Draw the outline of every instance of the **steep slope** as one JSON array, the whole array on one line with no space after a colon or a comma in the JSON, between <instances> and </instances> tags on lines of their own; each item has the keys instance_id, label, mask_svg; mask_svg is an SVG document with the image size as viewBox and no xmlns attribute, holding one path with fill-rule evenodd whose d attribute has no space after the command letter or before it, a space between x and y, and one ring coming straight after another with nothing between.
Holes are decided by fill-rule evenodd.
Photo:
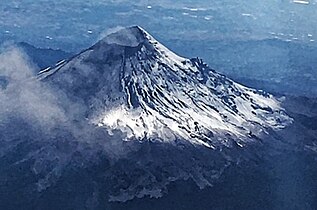
<instances>
[{"instance_id":1,"label":"steep slope","mask_svg":"<svg viewBox=\"0 0 317 210\"><path fill-rule=\"evenodd\" d=\"M261 135L269 129L282 129L292 121L280 106L280 102L270 94L245 87L212 70L198 58L190 59L179 57L162 45L140 27L135 26L126 28L109 35L88 49L68 61L61 63L56 68L43 70L38 77L63 89L70 97L80 100L88 107L86 116L92 123L108 129L110 133L114 130L120 130L126 134L126 140L142 140L146 139L167 142L175 142L180 139L185 139L192 143L206 146L215 149L223 146L232 147L233 143L242 147L248 142L257 141Z\"/></svg>"}]
</instances>

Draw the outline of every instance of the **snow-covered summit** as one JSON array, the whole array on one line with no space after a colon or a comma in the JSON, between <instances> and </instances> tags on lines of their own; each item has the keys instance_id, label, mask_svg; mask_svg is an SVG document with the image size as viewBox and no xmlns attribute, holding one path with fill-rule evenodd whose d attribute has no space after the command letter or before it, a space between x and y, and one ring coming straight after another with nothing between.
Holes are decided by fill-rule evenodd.
<instances>
[{"instance_id":1,"label":"snow-covered summit","mask_svg":"<svg viewBox=\"0 0 317 210\"><path fill-rule=\"evenodd\" d=\"M137 26L131 26L133 27L123 28L121 29L108 35L100 41L100 44L105 43L109 44L113 44L130 47L136 47L140 44L146 41L147 37L146 38L147 34L141 27Z\"/></svg>"},{"instance_id":2,"label":"snow-covered summit","mask_svg":"<svg viewBox=\"0 0 317 210\"><path fill-rule=\"evenodd\" d=\"M211 69L198 58L192 59L183 58L175 54L166 48L140 27L135 26L119 30L109 35L73 58L41 73L38 77L58 86L69 95L82 101L87 105L87 117L93 123L107 129L110 133L114 130L120 130L126 134L126 140L156 140L173 143L180 139L185 140L196 145L203 145L210 148L231 147L235 145L242 147L249 142L257 141L259 137L269 129L281 129L292 121L285 113L278 100L269 94L245 87L233 81Z\"/></svg>"}]
</instances>

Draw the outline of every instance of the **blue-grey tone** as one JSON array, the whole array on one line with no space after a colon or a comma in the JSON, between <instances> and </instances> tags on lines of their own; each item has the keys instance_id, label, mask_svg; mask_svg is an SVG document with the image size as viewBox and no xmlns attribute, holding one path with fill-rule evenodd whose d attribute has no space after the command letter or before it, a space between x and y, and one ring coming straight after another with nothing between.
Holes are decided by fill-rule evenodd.
<instances>
[{"instance_id":1,"label":"blue-grey tone","mask_svg":"<svg viewBox=\"0 0 317 210\"><path fill-rule=\"evenodd\" d=\"M299 0L238 1L174 0L148 1L74 0L57 1L37 0L0 2L0 209L48 210L53 209L86 209L115 210L128 209L183 210L236 209L313 210L317 208L317 125L317 44L316 14L317 0Z\"/></svg>"}]
</instances>

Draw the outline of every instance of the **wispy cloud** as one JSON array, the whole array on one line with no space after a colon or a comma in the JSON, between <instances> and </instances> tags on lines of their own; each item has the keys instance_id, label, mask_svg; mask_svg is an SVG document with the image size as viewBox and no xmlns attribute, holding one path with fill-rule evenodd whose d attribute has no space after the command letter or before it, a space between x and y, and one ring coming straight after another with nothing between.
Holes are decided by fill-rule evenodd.
<instances>
[{"instance_id":1,"label":"wispy cloud","mask_svg":"<svg viewBox=\"0 0 317 210\"><path fill-rule=\"evenodd\" d=\"M34 75L33 65L22 51L17 48L11 47L10 46L8 50L0 55L0 77L2 78L2 82L5 83L0 90L0 121L3 123L13 117L20 117L27 121L34 123L38 126L43 126L47 129L51 128L56 123L61 122L66 120L64 112L58 105L58 99L53 92L38 81L34 79L32 79Z\"/></svg>"}]
</instances>

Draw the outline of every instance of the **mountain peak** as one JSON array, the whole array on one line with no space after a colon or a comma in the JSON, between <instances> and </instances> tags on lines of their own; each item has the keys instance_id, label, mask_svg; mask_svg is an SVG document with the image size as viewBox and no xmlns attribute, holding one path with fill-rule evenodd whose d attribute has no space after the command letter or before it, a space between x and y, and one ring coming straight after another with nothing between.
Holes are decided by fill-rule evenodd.
<instances>
[{"instance_id":1,"label":"mountain peak","mask_svg":"<svg viewBox=\"0 0 317 210\"><path fill-rule=\"evenodd\" d=\"M132 26L130 27L122 28L112 33L111 33L102 39L101 42L108 44L113 44L121 46L134 47L136 47L148 39L148 35L146 31L139 26Z\"/></svg>"},{"instance_id":2,"label":"mountain peak","mask_svg":"<svg viewBox=\"0 0 317 210\"><path fill-rule=\"evenodd\" d=\"M119 130L126 135L126 139L151 139L169 142L175 142L179 139L183 139L195 144L203 145L210 148L232 147L236 144L242 147L249 142L256 141L266 128L275 129L283 128L293 121L285 114L278 100L268 94L245 87L212 70L200 60L194 59L190 60L176 55L157 41L140 27L134 26L119 30L107 36L92 47L84 51L70 60L41 74L39 78L47 80L88 107L86 114L88 119L94 124L106 128L110 133L114 130Z\"/></svg>"}]
</instances>

